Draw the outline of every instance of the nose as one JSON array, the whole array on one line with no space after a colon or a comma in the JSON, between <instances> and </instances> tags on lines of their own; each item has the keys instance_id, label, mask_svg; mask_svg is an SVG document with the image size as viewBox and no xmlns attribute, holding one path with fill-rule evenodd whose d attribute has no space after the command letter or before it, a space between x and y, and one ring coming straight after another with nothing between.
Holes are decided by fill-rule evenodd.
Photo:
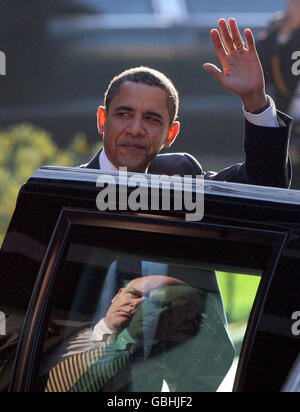
<instances>
[{"instance_id":1,"label":"nose","mask_svg":"<svg viewBox=\"0 0 300 412\"><path fill-rule=\"evenodd\" d=\"M127 133L134 137L144 136L145 134L145 130L143 126L143 123L142 118L138 117L134 117L131 122L128 126L126 130Z\"/></svg>"}]
</instances>

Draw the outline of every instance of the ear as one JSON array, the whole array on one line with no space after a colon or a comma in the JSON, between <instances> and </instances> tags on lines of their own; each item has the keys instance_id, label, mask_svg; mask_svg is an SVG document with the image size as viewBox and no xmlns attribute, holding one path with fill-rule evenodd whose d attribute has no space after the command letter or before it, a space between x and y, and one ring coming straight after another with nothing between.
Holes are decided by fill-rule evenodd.
<instances>
[{"instance_id":1,"label":"ear","mask_svg":"<svg viewBox=\"0 0 300 412\"><path fill-rule=\"evenodd\" d=\"M165 147L169 147L172 145L176 138L179 133L180 129L180 124L177 120L176 122L172 123L171 127L169 128L168 137L165 143Z\"/></svg>"},{"instance_id":2,"label":"ear","mask_svg":"<svg viewBox=\"0 0 300 412\"><path fill-rule=\"evenodd\" d=\"M103 106L99 106L97 112L97 122L98 132L99 134L103 134L104 132L106 120L106 111Z\"/></svg>"}]
</instances>

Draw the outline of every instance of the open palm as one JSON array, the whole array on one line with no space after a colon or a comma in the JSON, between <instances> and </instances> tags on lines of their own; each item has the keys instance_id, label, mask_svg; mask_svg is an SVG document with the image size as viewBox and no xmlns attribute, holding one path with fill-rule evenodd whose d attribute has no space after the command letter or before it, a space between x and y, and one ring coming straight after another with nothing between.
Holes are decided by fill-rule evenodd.
<instances>
[{"instance_id":1,"label":"open palm","mask_svg":"<svg viewBox=\"0 0 300 412\"><path fill-rule=\"evenodd\" d=\"M211 30L211 35L214 46L222 67L222 71L217 67L210 63L204 63L203 68L209 71L220 83L227 90L239 96L243 99L247 99L250 96L265 96L265 85L263 72L259 58L256 50L254 38L250 29L245 29L246 47L245 46L236 22L233 18L228 20L229 27L224 19L219 19L219 25L221 36L217 29Z\"/></svg>"}]
</instances>

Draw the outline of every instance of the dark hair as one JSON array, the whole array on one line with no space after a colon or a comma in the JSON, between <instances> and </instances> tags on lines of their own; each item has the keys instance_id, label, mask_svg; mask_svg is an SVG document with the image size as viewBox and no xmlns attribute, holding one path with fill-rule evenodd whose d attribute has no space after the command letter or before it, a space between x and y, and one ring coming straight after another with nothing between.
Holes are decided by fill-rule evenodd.
<instances>
[{"instance_id":1,"label":"dark hair","mask_svg":"<svg viewBox=\"0 0 300 412\"><path fill-rule=\"evenodd\" d=\"M156 70L146 67L142 66L140 67L132 68L125 71L114 77L110 83L105 93L104 100L104 106L106 110L109 110L110 103L117 92L122 83L126 81L132 81L130 82L140 83L155 87L158 87L162 89L166 92L167 98L168 109L170 117L170 124L176 120L178 114L179 100L178 93L176 89L171 80L167 78L164 74Z\"/></svg>"}]
</instances>

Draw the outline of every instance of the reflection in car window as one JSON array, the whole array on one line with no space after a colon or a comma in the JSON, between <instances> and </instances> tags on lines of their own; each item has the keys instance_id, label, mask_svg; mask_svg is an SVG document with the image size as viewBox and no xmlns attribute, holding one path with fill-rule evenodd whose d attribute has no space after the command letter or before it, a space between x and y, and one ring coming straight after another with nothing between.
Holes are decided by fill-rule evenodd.
<instances>
[{"instance_id":1,"label":"reflection in car window","mask_svg":"<svg viewBox=\"0 0 300 412\"><path fill-rule=\"evenodd\" d=\"M227 0L226 2L218 0L203 1L195 0L186 0L188 9L190 13L211 12L215 13L220 12L226 13L231 12L274 12L280 10L285 6L286 2L285 0L269 0L263 1L257 0L253 0L250 4L246 2L239 2L235 0Z\"/></svg>"},{"instance_id":2,"label":"reflection in car window","mask_svg":"<svg viewBox=\"0 0 300 412\"><path fill-rule=\"evenodd\" d=\"M147 245L147 233L141 233L142 240L137 237L130 242L132 253L112 247L107 248L107 236L124 244L128 243L128 233L122 240L122 231L116 236L111 228L106 234L104 229L85 228L84 237L79 229L74 231L56 290L47 331L37 386L38 390L54 392L81 391L127 391L131 392L158 391L216 391L221 387L231 387L234 374L230 368L237 366L239 348L260 277L255 277L253 295L249 299L249 288L243 284L250 305L244 313L241 309L241 301L237 302L238 308L228 305L228 291L237 284L231 282L235 275L219 273L221 285L232 324L228 325L214 265L206 262L192 263L161 256L160 248L156 246L157 256L137 254L139 244ZM230 336L230 329L235 333Z\"/></svg>"}]
</instances>

